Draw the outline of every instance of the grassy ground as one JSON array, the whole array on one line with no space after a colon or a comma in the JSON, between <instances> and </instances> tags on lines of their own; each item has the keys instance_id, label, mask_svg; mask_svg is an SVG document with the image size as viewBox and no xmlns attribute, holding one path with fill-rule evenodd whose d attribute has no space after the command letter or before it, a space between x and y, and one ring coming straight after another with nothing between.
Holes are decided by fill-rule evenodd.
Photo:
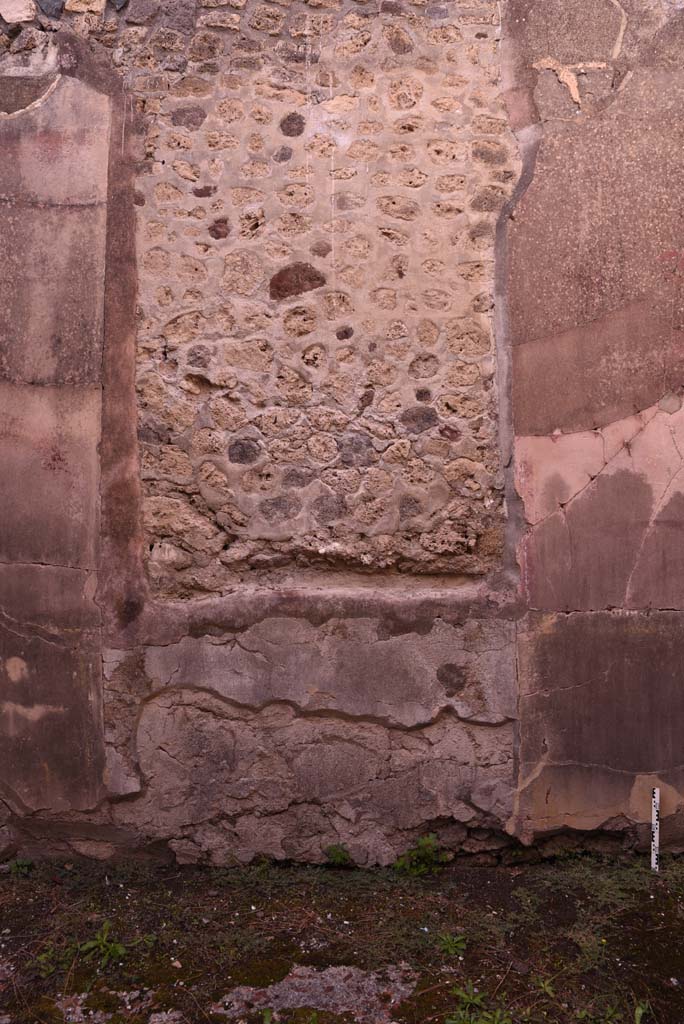
<instances>
[{"instance_id":1,"label":"grassy ground","mask_svg":"<svg viewBox=\"0 0 684 1024\"><path fill-rule=\"evenodd\" d=\"M615 861L583 856L543 863L485 867L465 860L443 865L430 854L404 864L404 870L366 871L262 864L243 869L217 870L85 863L32 865L15 861L0 878L0 1021L11 1024L73 1020L199 1022L227 1020L216 1012L216 1001L239 985L266 987L286 977L294 965L356 967L368 972L402 964L412 975L411 994L386 1018L405 1024L517 1024L521 1022L611 1024L684 1024L684 860L666 860L660 876L653 876L641 860ZM355 1013L336 1014L311 1008L274 1013L262 1008L238 1019L263 1024L276 1020L315 1024L357 1020ZM65 996L78 995L77 1009L65 1009ZM417 876L422 866L436 871Z\"/></svg>"}]
</instances>

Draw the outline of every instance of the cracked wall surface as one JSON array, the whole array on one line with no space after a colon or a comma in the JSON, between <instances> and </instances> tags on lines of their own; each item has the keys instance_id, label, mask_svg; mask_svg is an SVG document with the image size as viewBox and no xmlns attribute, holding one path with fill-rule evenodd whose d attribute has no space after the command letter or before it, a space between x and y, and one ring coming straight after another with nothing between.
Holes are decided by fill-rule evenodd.
<instances>
[{"instance_id":1,"label":"cracked wall surface","mask_svg":"<svg viewBox=\"0 0 684 1024\"><path fill-rule=\"evenodd\" d=\"M507 5L509 109L527 149L527 187L516 206L507 233L506 284L512 364L516 489L523 503L525 526L518 547L524 601L530 611L519 628L520 776L513 827L525 838L562 827L623 829L647 821L650 787L662 786L669 842L681 841L682 793L678 739L682 710L676 679L682 625L679 550L683 525L681 413L682 399L681 232L677 201L684 183L680 107L684 79L677 53L684 22L670 4L608 1L559 5L523 0ZM551 28L553 16L565 19L566 32Z\"/></svg>"},{"instance_id":2,"label":"cracked wall surface","mask_svg":"<svg viewBox=\"0 0 684 1024\"><path fill-rule=\"evenodd\" d=\"M99 469L97 453L101 429L101 376L108 162L111 99L73 77L53 74L31 81L5 77L0 84L0 232L4 240L0 277L0 401L3 411L0 446L3 481L0 491L0 575L3 676L0 758L2 777L20 808L88 807L101 787L97 779L102 760L99 624L93 572L97 567L99 542Z\"/></svg>"},{"instance_id":3,"label":"cracked wall surface","mask_svg":"<svg viewBox=\"0 0 684 1024\"><path fill-rule=\"evenodd\" d=\"M321 861L328 845L343 844L359 864L389 863L419 835L433 830L450 848L475 853L564 831L610 830L628 843L643 843L653 784L662 786L665 843L680 843L682 800L678 679L683 579L678 551L684 505L680 284L684 262L677 203L684 175L681 118L684 13L667 0L119 0L0 0L0 141L0 223L11 242L0 258L0 464L5 474L0 496L0 849L109 857L127 850L213 865L265 856Z\"/></svg>"}]
</instances>

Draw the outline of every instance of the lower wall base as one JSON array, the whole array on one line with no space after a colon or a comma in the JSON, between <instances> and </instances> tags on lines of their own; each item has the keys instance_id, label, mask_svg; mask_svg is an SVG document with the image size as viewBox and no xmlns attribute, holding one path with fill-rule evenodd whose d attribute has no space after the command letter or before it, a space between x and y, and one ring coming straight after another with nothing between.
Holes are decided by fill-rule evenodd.
<instances>
[{"instance_id":1,"label":"lower wall base","mask_svg":"<svg viewBox=\"0 0 684 1024\"><path fill-rule=\"evenodd\" d=\"M664 843L677 844L684 840L684 756L681 739L684 714L684 692L681 681L684 652L684 616L679 612L662 611L644 612L599 611L562 614L531 613L518 627L518 671L520 694L520 775L513 830L526 842L551 831L567 828L581 829L618 828L650 822L651 789L660 786Z\"/></svg>"},{"instance_id":2,"label":"lower wall base","mask_svg":"<svg viewBox=\"0 0 684 1024\"><path fill-rule=\"evenodd\" d=\"M24 714L19 742L25 757L2 764L4 803L11 826L6 845L100 857L145 850L186 863L232 864L259 856L321 863L329 846L344 846L358 865L390 864L421 835L434 831L447 849L473 853L557 834L605 831L627 846L647 843L651 786L662 787L664 847L676 848L684 839L684 780L679 762L679 674L684 645L680 614L595 612L520 617L515 605L480 587L399 595L351 588L321 591L254 591L206 602L150 607L102 656L104 687L102 746L105 768L84 757L78 803L69 804L69 786L60 782L60 750L73 762L74 741L68 716L53 718L48 746ZM27 656L33 640L7 633L5 657ZM46 763L59 791L59 801L44 800ZM96 794L85 806L82 793Z\"/></svg>"},{"instance_id":3,"label":"lower wall base","mask_svg":"<svg viewBox=\"0 0 684 1024\"><path fill-rule=\"evenodd\" d=\"M418 616L409 627L388 616L378 604L372 613L346 592L322 621L310 621L305 612L317 608L311 594L299 609L277 609L249 623L216 626L174 631L177 639L163 637L127 652L109 653L106 660L107 781L112 793L126 798L111 805L114 822L168 843L181 861L246 861L257 855L318 862L329 845L344 845L357 864L390 864L415 835L439 828L450 847L464 843L472 830L500 828L512 811L516 712L513 623L493 617L470 617L456 604L447 615Z\"/></svg>"},{"instance_id":4,"label":"lower wall base","mask_svg":"<svg viewBox=\"0 0 684 1024\"><path fill-rule=\"evenodd\" d=\"M11 818L0 830L0 862L20 858L36 861L50 859L148 862L160 864L193 864L214 867L238 867L241 862L224 847L220 856L184 857L176 842L150 839L145 833L112 826L37 817L28 819ZM442 819L430 823L428 832L405 832L403 852L413 846L421 835L435 834L440 855L475 865L520 864L587 854L613 857L634 856L648 861L650 848L650 829L645 825L627 827L623 822L622 829L585 832L566 830L547 836L539 836L532 845L524 845L515 837L501 831L457 826ZM675 855L684 853L684 836L680 821L670 821L665 827L670 839L662 844L663 851ZM255 852L249 861L272 860L287 863L290 859ZM324 849L319 856L303 859L306 863L328 864L330 855ZM369 868L376 865L368 861L356 863L357 867Z\"/></svg>"}]
</instances>

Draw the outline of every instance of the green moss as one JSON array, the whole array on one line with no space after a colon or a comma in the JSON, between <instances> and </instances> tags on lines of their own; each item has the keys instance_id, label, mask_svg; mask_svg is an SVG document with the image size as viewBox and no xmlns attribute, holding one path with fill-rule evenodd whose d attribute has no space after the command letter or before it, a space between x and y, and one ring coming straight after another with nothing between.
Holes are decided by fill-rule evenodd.
<instances>
[{"instance_id":1,"label":"green moss","mask_svg":"<svg viewBox=\"0 0 684 1024\"><path fill-rule=\"evenodd\" d=\"M282 981L290 972L294 965L292 959L275 956L276 957L250 960L231 967L230 971L232 984L259 987L265 987Z\"/></svg>"},{"instance_id":2,"label":"green moss","mask_svg":"<svg viewBox=\"0 0 684 1024\"><path fill-rule=\"evenodd\" d=\"M98 1010L113 1013L119 1009L120 1001L117 995L107 990L99 989L91 992L84 1001L83 1006L89 1010Z\"/></svg>"}]
</instances>

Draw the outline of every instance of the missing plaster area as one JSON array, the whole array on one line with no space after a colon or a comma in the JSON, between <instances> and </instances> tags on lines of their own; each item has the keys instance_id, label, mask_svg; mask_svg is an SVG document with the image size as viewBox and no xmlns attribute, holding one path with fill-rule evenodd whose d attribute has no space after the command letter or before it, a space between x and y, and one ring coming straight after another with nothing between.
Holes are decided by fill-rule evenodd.
<instances>
[{"instance_id":1,"label":"missing plaster area","mask_svg":"<svg viewBox=\"0 0 684 1024\"><path fill-rule=\"evenodd\" d=\"M281 577L293 568L483 575L500 564L506 515L498 443L498 402L492 328L495 223L520 171L499 88L497 3L433 18L419 8L406 15L386 7L371 20L347 4L315 13L299 1L266 19L264 6L249 2L239 13L202 13L196 36L173 38L174 57L161 53L145 74L135 70L142 45L129 29L120 51L137 101L147 114L147 173L139 177L138 238L140 293L138 392L150 578L159 594L184 597L223 590L247 573ZM182 75L168 67L187 60Z\"/></svg>"}]
</instances>

